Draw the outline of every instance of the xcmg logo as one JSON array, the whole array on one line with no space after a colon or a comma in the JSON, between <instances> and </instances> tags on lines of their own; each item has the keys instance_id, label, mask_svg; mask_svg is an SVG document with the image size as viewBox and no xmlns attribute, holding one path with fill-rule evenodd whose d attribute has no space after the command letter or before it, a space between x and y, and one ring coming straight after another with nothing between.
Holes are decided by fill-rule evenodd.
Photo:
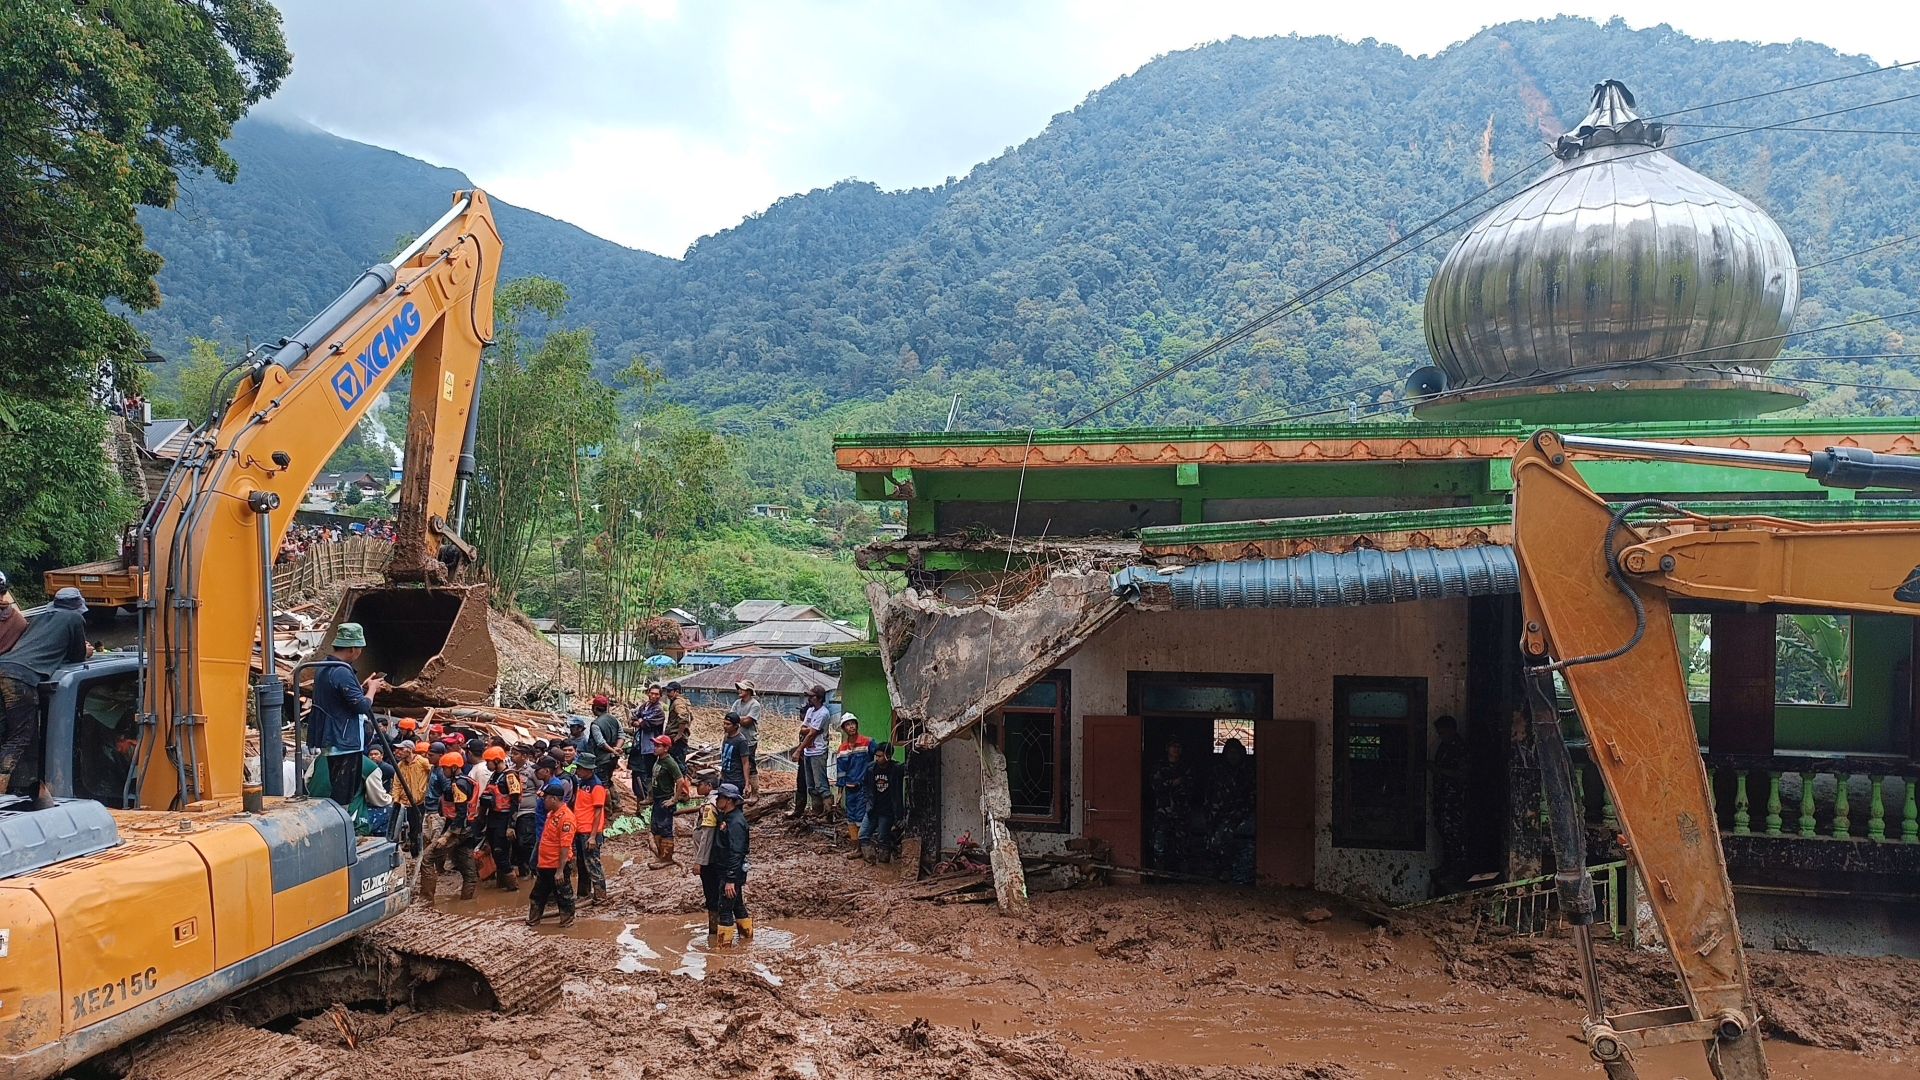
<instances>
[{"instance_id":1,"label":"xcmg logo","mask_svg":"<svg viewBox=\"0 0 1920 1080\"><path fill-rule=\"evenodd\" d=\"M415 305L409 300L361 353L342 364L330 381L343 408L350 408L363 394L377 376L397 360L405 346L420 329L422 318Z\"/></svg>"}]
</instances>

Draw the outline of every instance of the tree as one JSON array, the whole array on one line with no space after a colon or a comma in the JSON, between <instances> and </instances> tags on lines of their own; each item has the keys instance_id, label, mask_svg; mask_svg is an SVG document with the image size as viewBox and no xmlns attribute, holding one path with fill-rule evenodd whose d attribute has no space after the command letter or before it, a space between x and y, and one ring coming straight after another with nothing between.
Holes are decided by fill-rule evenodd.
<instances>
[{"instance_id":1,"label":"tree","mask_svg":"<svg viewBox=\"0 0 1920 1080\"><path fill-rule=\"evenodd\" d=\"M105 418L87 399L98 381L129 389L139 382L131 367L145 339L107 301L141 312L160 302L154 279L162 259L146 247L136 208L172 204L180 170L209 170L230 183L237 167L219 144L247 109L277 88L291 66L276 9L260 0L116 0L106 4L67 0L10 0L0 6L0 417L0 506L0 547L10 559L65 558L94 553L109 542L124 500L103 453Z\"/></svg>"},{"instance_id":2,"label":"tree","mask_svg":"<svg viewBox=\"0 0 1920 1080\"><path fill-rule=\"evenodd\" d=\"M476 453L478 473L470 496L469 533L480 554L480 569L495 585L495 600L504 607L513 604L537 538L559 510L566 508L576 537L585 534L581 495L588 454L597 454L616 426L613 397L593 376L592 333L588 329L556 330L536 338L530 324L559 319L567 302L567 289L551 279L528 277L505 282L495 293L495 342L485 357Z\"/></svg>"},{"instance_id":3,"label":"tree","mask_svg":"<svg viewBox=\"0 0 1920 1080\"><path fill-rule=\"evenodd\" d=\"M156 415L186 418L196 425L207 418L210 408L218 406L212 400L215 384L221 374L233 361L228 348L216 341L195 337L190 340L188 357L174 374L170 391L156 402Z\"/></svg>"}]
</instances>

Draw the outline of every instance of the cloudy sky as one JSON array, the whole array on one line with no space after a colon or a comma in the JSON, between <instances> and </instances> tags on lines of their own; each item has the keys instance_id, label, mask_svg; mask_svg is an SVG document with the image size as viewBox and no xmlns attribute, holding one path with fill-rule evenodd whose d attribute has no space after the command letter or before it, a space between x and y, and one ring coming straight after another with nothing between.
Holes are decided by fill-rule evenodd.
<instances>
[{"instance_id":1,"label":"cloudy sky","mask_svg":"<svg viewBox=\"0 0 1920 1080\"><path fill-rule=\"evenodd\" d=\"M1387 41L1413 54L1434 53L1492 23L1564 12L1604 19L1618 14L1637 28L1664 21L1693 36L1762 41L1814 40L1889 63L1920 57L1920 10L1909 4L1792 4L1769 0L1614 0L1483 0L1462 6L1419 0L1302 4L1241 0L1070 0L917 2L913 0L461 0L280 0L296 65L281 93L259 110L458 169L504 199L569 221L624 244L676 257L697 237L734 224L782 196L854 176L891 188L937 184L1031 136L1098 87L1163 53L1235 35L1320 34Z\"/></svg>"}]
</instances>

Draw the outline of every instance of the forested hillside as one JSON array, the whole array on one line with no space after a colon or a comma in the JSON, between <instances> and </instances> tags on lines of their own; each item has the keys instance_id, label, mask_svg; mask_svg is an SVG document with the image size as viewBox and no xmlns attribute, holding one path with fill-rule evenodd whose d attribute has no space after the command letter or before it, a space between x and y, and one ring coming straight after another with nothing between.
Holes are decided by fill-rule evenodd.
<instances>
[{"instance_id":1,"label":"forested hillside","mask_svg":"<svg viewBox=\"0 0 1920 1080\"><path fill-rule=\"evenodd\" d=\"M569 285L573 318L592 327L605 370L644 353L669 373L668 394L742 433L748 467L797 497L836 483L819 451L830 426L937 423L957 390L966 427L1059 422L1542 155L1544 139L1578 121L1596 80L1622 78L1652 115L1861 70L1871 64L1814 44L1755 46L1565 19L1496 26L1433 57L1413 58L1390 46L1315 38L1236 39L1166 56L1094 93L1033 138L941 188L886 193L854 180L789 198L670 259L622 248L537 214L502 206L508 275L544 273ZM165 303L141 321L171 353L191 334L254 339L286 333L402 235L434 219L461 175L335 137L248 121L234 138L239 183L196 182L177 210L144 215L153 243L169 260L160 280ZM1111 423L1211 423L1395 376L1426 362L1418 305L1444 239L1237 350L1168 381L1102 418ZM1782 222L1804 265L1904 234L1920 219L1920 137L1853 132L1920 131L1920 101L1904 101L1809 124L1831 130L1746 133L1676 150L1681 159L1755 199ZM1920 243L1810 271L1801 324L1912 307ZM1898 71L1670 118L1681 123L1749 127L1920 92L1920 71ZM1902 353L1899 322L1803 340L1806 353ZM1899 358L1793 369L1832 378L1906 378ZM1907 409L1913 403L1847 391L1816 408ZM1679 128L1677 143L1729 132L1711 126Z\"/></svg>"}]
</instances>

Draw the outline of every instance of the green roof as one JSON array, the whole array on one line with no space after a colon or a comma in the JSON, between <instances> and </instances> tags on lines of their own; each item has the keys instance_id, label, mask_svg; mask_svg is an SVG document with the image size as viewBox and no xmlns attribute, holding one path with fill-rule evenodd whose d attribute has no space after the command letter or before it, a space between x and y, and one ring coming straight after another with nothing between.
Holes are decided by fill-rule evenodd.
<instances>
[{"instance_id":1,"label":"green roof","mask_svg":"<svg viewBox=\"0 0 1920 1080\"><path fill-rule=\"evenodd\" d=\"M1420 438L1510 436L1523 439L1541 426L1518 421L1446 422L1397 421L1381 423L1339 423L1240 425L1198 427L1091 428L945 432L884 432L835 435L834 448L999 445L1031 443L1035 445L1143 441L1192 442L1228 440L1376 438L1389 437ZM1791 435L1812 430L1825 434L1905 432L1920 430L1920 417L1862 417L1727 420L1581 425L1556 425L1556 430L1608 434L1624 438L1674 439L1747 435Z\"/></svg>"},{"instance_id":2,"label":"green roof","mask_svg":"<svg viewBox=\"0 0 1920 1080\"><path fill-rule=\"evenodd\" d=\"M1155 547L1437 529L1485 527L1511 523L1512 505L1508 504L1230 522L1141 528L1141 544ZM1920 520L1920 499L1810 499L1794 500L1681 501L1675 505L1706 516L1734 515L1769 516L1807 522Z\"/></svg>"}]
</instances>

